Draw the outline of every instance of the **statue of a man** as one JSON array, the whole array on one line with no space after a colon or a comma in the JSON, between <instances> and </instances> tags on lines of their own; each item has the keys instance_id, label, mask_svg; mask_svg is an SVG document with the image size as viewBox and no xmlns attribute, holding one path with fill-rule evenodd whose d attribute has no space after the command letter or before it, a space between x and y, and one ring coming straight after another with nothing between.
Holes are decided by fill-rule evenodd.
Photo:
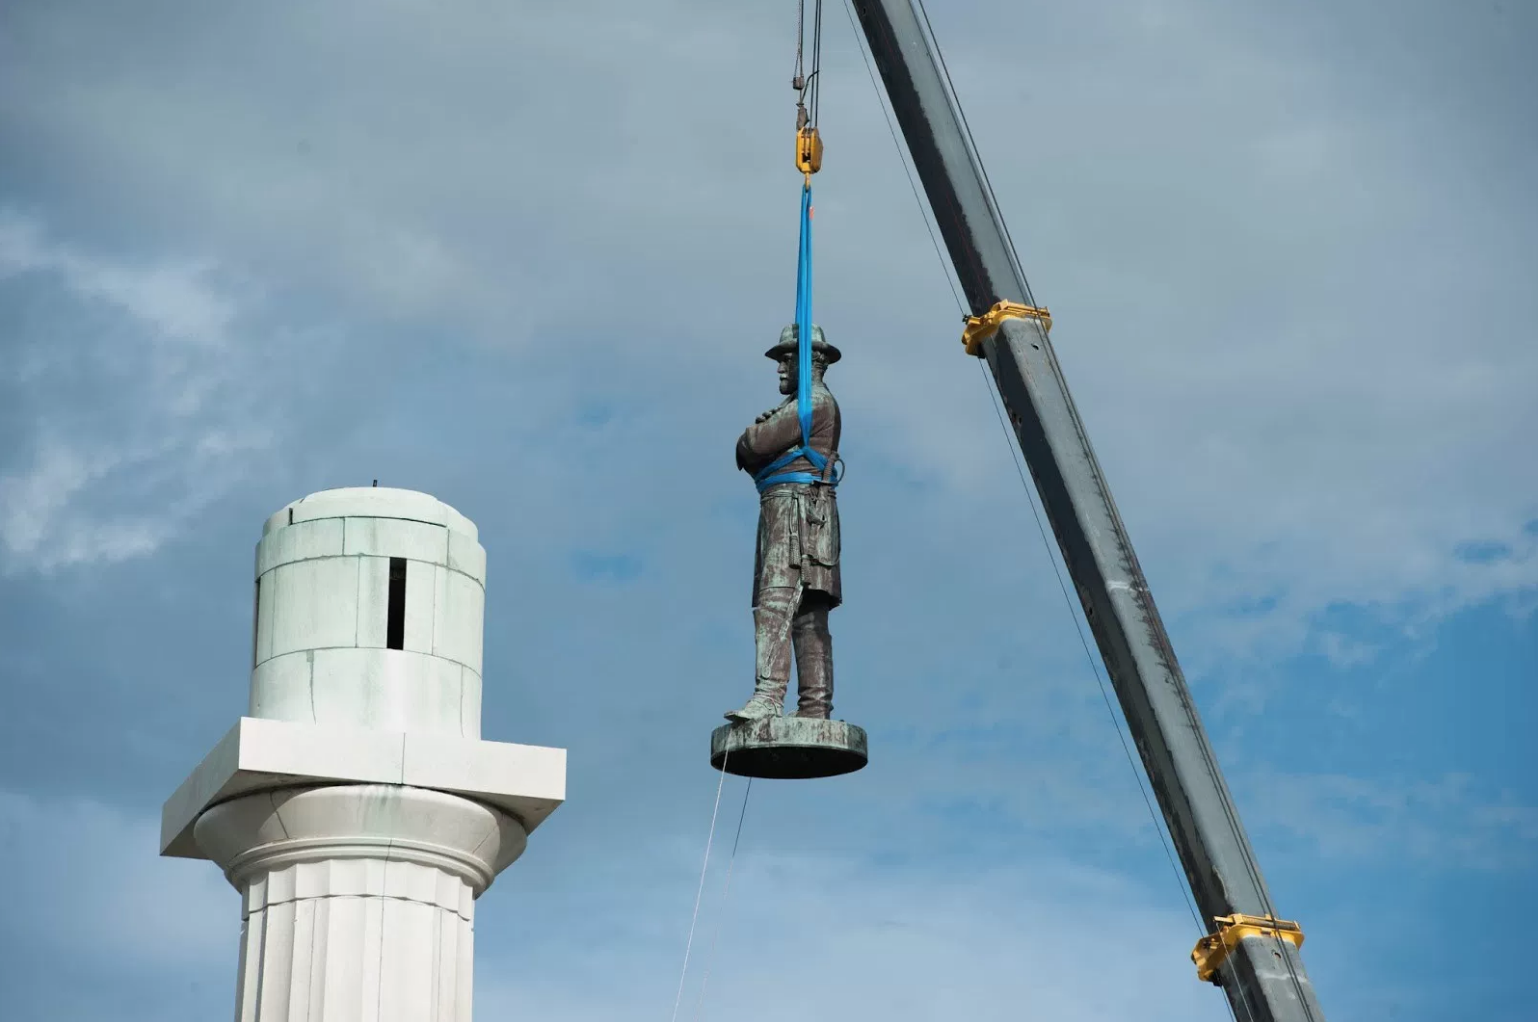
<instances>
[{"instance_id":1,"label":"statue of a man","mask_svg":"<svg viewBox=\"0 0 1538 1022\"><path fill-rule=\"evenodd\" d=\"M829 612L841 603L840 532L834 487L841 423L838 405L824 383L824 370L842 357L838 349L825 341L821 328L812 326L811 426L807 445L827 461L820 468L805 454L776 469L762 485L753 586L753 605L756 634L756 677L754 694L744 707L724 715L734 723L783 715L793 647L798 685L798 717L829 719L832 708L833 675ZM737 440L736 466L756 477L779 459L803 447L798 405L798 328L793 324L782 331L779 342L765 354L778 363L779 391L788 397L777 407L759 416ZM804 474L802 480L773 482L782 474Z\"/></svg>"}]
</instances>

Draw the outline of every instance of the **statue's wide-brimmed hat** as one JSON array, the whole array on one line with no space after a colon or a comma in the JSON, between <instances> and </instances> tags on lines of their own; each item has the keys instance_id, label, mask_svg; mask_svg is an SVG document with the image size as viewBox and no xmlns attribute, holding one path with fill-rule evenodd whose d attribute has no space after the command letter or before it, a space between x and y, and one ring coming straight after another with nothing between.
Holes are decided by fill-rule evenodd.
<instances>
[{"instance_id":1,"label":"statue's wide-brimmed hat","mask_svg":"<svg viewBox=\"0 0 1538 1022\"><path fill-rule=\"evenodd\" d=\"M799 336L797 324L791 324L782 330L779 341L776 345L765 352L766 357L777 361L787 356L796 354ZM826 342L821 327L814 324L812 328L812 350L814 357L830 365L840 360L842 356L838 348Z\"/></svg>"}]
</instances>

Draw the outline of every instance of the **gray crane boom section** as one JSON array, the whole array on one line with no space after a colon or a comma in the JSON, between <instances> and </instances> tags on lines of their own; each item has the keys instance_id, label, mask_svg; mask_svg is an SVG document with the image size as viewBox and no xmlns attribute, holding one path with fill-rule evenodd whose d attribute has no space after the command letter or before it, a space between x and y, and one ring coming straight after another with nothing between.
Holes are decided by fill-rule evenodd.
<instances>
[{"instance_id":1,"label":"gray crane boom section","mask_svg":"<svg viewBox=\"0 0 1538 1022\"><path fill-rule=\"evenodd\" d=\"M982 347L1167 824L1205 925L1215 933L1217 916L1275 916L1271 899L1149 589L1042 323L1034 318L1007 319ZM853 0L853 5L973 315L983 315L999 301L1034 304L1005 227L924 19L911 0ZM1262 1022L1322 1022L1323 1014L1294 945L1271 935L1241 938L1218 975L1238 1019Z\"/></svg>"}]
</instances>

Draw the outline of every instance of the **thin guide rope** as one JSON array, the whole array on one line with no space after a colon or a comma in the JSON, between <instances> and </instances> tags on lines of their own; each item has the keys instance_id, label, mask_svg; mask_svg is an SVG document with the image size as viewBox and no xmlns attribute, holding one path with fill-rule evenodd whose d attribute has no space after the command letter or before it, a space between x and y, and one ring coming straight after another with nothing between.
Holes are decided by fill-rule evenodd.
<instances>
[{"instance_id":1,"label":"thin guide rope","mask_svg":"<svg viewBox=\"0 0 1538 1022\"><path fill-rule=\"evenodd\" d=\"M729 861L721 903L723 914L730 895L733 871L752 785L752 778L750 777L745 788L741 809ZM722 917L718 916L709 951L705 960L705 967L695 1013L693 1017L696 1021L703 1018L703 1008L709 979L722 927Z\"/></svg>"},{"instance_id":2,"label":"thin guide rope","mask_svg":"<svg viewBox=\"0 0 1538 1022\"><path fill-rule=\"evenodd\" d=\"M966 144L973 159L974 165L981 175L985 196L996 224L1003 234L1009 258L1029 305L1036 305L1018 256L1018 252L1002 214L996 194L982 161L970 126L951 77L936 35L930 22L924 0L909 0L922 18L926 35L940 66L953 108L960 119ZM1267 916L1276 918L1275 910L1252 852L1244 857L1246 870L1261 900ZM1291 983L1300 1005L1311 1021L1316 1017L1305 996L1291 954L1283 953L1282 957ZM1222 799L1222 808L1231 828L1239 835L1245 834L1232 801L1226 797ZM1220 778L1221 774L1211 750L1206 742L1201 742L1201 753L1209 772L1214 779ZM1073 620L1083 643L1084 637L1076 614ZM1208 931L1198 916L1196 921L1204 934ZM1280 950L1281 937L1272 937ZM1139 787L1143 787L1141 774L1138 774ZM1095 669L1096 679L1100 683L1100 673ZM1166 853L1170 854L1170 846L1165 842ZM1159 828L1162 843L1165 831ZM1182 895L1188 893L1182 882ZM1090 654L1092 671L1096 667ZM1148 796L1145 788L1143 793L1146 802ZM1187 905L1191 908L1191 900L1187 897ZM1106 694L1101 681L1102 696ZM1123 736L1122 741L1125 749L1126 741ZM1061 586L1062 580L1059 572L1058 577ZM1090 653L1085 642L1086 654ZM1121 734L1119 723L1116 730ZM1054 570L1058 567L1053 560Z\"/></svg>"},{"instance_id":3,"label":"thin guide rope","mask_svg":"<svg viewBox=\"0 0 1538 1022\"><path fill-rule=\"evenodd\" d=\"M985 388L989 394L1011 453L1012 462L1025 492L1039 532L1065 601L1070 618L1073 622L1091 671L1107 708L1111 721L1150 817L1175 877L1183 900L1198 928L1202 933L1206 931L1195 908L1165 831L1161 824L1142 776L1132 755L1126 734L1118 721L1104 682L1073 606L1038 509L1023 470L1014 444L1008 442L1009 430L1004 420L998 397L987 377L986 368L979 359L979 368L983 372ZM910 168L877 81L848 0L845 0L844 6L860 52L902 166L907 177L923 222L941 264L942 274L951 290L959 310L966 311L951 275ZM954 87L929 21L927 11L920 0L917 5L952 95L955 100ZM1034 302L1007 227L999 215L999 223L1005 235L1014 268L1018 274L1028 302ZM956 107L975 156L976 150L964 113L956 100ZM984 182L994 213L998 216L997 201L984 169Z\"/></svg>"},{"instance_id":4,"label":"thin guide rope","mask_svg":"<svg viewBox=\"0 0 1538 1022\"><path fill-rule=\"evenodd\" d=\"M721 772L715 797L698 888L689 930L681 973L672 1016L673 1022L677 1022L687 971L705 883L726 771L727 760L729 756L729 747L723 755Z\"/></svg>"},{"instance_id":5,"label":"thin guide rope","mask_svg":"<svg viewBox=\"0 0 1538 1022\"><path fill-rule=\"evenodd\" d=\"M878 82L849 1L844 0L844 8L877 100L878 106L883 115L900 164L904 170L923 223L931 241L940 264L942 273L952 294L958 310L965 318L966 310L952 276L952 272L936 235L928 211L908 163L881 88Z\"/></svg>"},{"instance_id":6,"label":"thin guide rope","mask_svg":"<svg viewBox=\"0 0 1538 1022\"><path fill-rule=\"evenodd\" d=\"M1141 774L1132 755L1125 732L1117 720L1115 710L1072 603L1035 501L1012 443L1011 446L1012 461L1025 491L1040 535L1071 618L1112 723L1162 845L1189 912L1199 928L1205 933L1165 834L1162 828ZM1008 427L1004 419L997 395L987 379L987 373L980 360L979 366L1001 427L1008 438Z\"/></svg>"}]
</instances>

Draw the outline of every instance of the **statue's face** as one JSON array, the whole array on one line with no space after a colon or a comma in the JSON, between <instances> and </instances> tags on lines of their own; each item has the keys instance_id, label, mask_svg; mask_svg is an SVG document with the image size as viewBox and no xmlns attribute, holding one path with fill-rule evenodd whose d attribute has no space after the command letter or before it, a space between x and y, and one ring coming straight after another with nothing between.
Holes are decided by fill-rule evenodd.
<instances>
[{"instance_id":1,"label":"statue's face","mask_svg":"<svg viewBox=\"0 0 1538 1022\"><path fill-rule=\"evenodd\" d=\"M795 393L797 388L797 356L793 354L778 360L777 365L779 384L779 390L782 395L789 395Z\"/></svg>"}]
</instances>

